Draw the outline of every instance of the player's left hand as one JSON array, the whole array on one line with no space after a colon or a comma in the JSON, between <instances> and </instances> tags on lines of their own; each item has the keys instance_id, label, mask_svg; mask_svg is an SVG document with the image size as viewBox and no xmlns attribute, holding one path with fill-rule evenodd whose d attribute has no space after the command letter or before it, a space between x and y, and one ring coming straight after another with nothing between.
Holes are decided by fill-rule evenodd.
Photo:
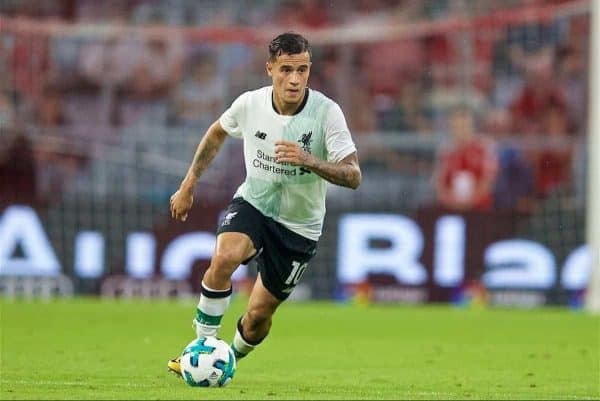
<instances>
[{"instance_id":1,"label":"player's left hand","mask_svg":"<svg viewBox=\"0 0 600 401\"><path fill-rule=\"evenodd\" d=\"M298 143L290 141L282 140L275 142L275 155L277 163L289 163L293 165L307 166L309 162L312 155L300 147Z\"/></svg>"}]
</instances>

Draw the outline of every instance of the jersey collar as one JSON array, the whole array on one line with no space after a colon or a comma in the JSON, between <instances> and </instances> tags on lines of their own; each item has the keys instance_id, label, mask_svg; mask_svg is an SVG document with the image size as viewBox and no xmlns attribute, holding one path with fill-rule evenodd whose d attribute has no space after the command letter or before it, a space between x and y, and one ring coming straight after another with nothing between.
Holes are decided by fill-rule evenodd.
<instances>
[{"instance_id":1,"label":"jersey collar","mask_svg":"<svg viewBox=\"0 0 600 401\"><path fill-rule=\"evenodd\" d=\"M301 104L298 108L294 113L293 115L297 115L298 114L303 110L307 103L309 95L310 92L308 86L305 90L305 95L303 100ZM275 112L275 113L279 114L274 103L273 90L271 93L271 99L272 107Z\"/></svg>"}]
</instances>

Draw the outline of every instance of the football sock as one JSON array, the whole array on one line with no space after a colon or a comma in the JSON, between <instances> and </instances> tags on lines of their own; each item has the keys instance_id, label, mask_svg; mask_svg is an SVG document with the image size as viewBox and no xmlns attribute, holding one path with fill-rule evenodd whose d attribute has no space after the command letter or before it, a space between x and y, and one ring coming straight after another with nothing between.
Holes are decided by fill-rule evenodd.
<instances>
[{"instance_id":1,"label":"football sock","mask_svg":"<svg viewBox=\"0 0 600 401\"><path fill-rule=\"evenodd\" d=\"M231 287L225 290L215 290L208 287L202 281L200 299L197 308L194 323L197 336L199 338L203 336L217 336L217 332L221 325L221 319L228 307L231 297L232 291Z\"/></svg>"},{"instance_id":2,"label":"football sock","mask_svg":"<svg viewBox=\"0 0 600 401\"><path fill-rule=\"evenodd\" d=\"M242 358L255 349L264 339L263 338L256 342L249 341L244 337L243 333L242 318L239 318L237 325L237 329L234 338L232 342L231 347L237 360Z\"/></svg>"}]
</instances>

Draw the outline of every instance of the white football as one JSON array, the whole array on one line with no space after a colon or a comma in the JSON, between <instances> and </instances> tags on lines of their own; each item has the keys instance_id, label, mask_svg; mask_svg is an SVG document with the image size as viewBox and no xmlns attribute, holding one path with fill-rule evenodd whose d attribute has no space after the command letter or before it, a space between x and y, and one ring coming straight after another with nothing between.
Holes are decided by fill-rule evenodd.
<instances>
[{"instance_id":1,"label":"white football","mask_svg":"<svg viewBox=\"0 0 600 401\"><path fill-rule=\"evenodd\" d=\"M201 337L189 343L182 352L180 362L182 376L190 386L205 387L222 387L227 385L233 378L236 368L236 361L233 352L228 344L224 341L215 337Z\"/></svg>"}]
</instances>

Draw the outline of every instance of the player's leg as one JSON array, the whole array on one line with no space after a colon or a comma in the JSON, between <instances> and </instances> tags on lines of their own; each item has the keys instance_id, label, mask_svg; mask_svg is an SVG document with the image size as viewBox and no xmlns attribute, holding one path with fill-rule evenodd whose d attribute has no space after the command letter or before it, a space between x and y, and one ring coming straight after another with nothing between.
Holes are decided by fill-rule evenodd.
<instances>
[{"instance_id":1,"label":"player's leg","mask_svg":"<svg viewBox=\"0 0 600 401\"><path fill-rule=\"evenodd\" d=\"M263 215L247 202L240 198L234 198L227 209L217 231L217 242L210 266L203 278L200 298L194 320L194 326L197 336L216 336L222 318L229 305L231 294L231 276L239 265L248 261L262 248ZM168 361L168 369L180 375L179 357Z\"/></svg>"},{"instance_id":2,"label":"player's leg","mask_svg":"<svg viewBox=\"0 0 600 401\"><path fill-rule=\"evenodd\" d=\"M194 321L197 337L208 336L216 336L221 323L221 319L228 307L232 295L231 278L232 274L241 263L251 258L256 252L253 242L247 234L236 232L223 232L218 235L215 251L209 267L205 273L201 285L201 293Z\"/></svg>"},{"instance_id":3,"label":"player's leg","mask_svg":"<svg viewBox=\"0 0 600 401\"><path fill-rule=\"evenodd\" d=\"M196 312L196 316L193 321L197 337L208 336L217 336L217 332L221 326L221 321L231 299L231 276L237 267L243 262L251 258L256 252L254 244L248 235L237 232L222 232L217 237L217 243L210 264L203 277L200 292L200 298ZM182 375L178 357L167 361L167 369L178 375Z\"/></svg>"},{"instance_id":4,"label":"player's leg","mask_svg":"<svg viewBox=\"0 0 600 401\"><path fill-rule=\"evenodd\" d=\"M259 273L250 296L246 310L243 316L238 320L237 329L231 346L237 359L243 358L257 346L269 333L272 323L272 317L278 307L283 301L277 298L266 289Z\"/></svg>"},{"instance_id":5,"label":"player's leg","mask_svg":"<svg viewBox=\"0 0 600 401\"><path fill-rule=\"evenodd\" d=\"M253 242L248 235L237 232L223 232L218 235L215 251L209 267L205 273L201 286L201 295L193 322L197 337L208 336L216 336L221 324L221 319L228 307L232 293L231 284L231 276L237 267L256 253ZM167 366L168 370L181 376L180 359L178 357L168 361Z\"/></svg>"},{"instance_id":6,"label":"player's leg","mask_svg":"<svg viewBox=\"0 0 600 401\"><path fill-rule=\"evenodd\" d=\"M238 328L233 340L232 347L237 359L242 358L254 349L267 335L271 327L273 314L279 305L291 294L301 278L310 260L316 254L316 242L291 231L271 219L265 219L265 230L263 234L263 251L257 259L259 274L252 291L246 312L238 322Z\"/></svg>"},{"instance_id":7,"label":"player's leg","mask_svg":"<svg viewBox=\"0 0 600 401\"><path fill-rule=\"evenodd\" d=\"M217 240L215 249L209 269L205 272L201 286L201 294L194 323L197 336L216 336L223 315L228 307L231 296L231 277L236 268L241 264L246 262L257 253L262 243L262 215L253 207L241 198L234 198L226 210L217 230Z\"/></svg>"}]
</instances>

